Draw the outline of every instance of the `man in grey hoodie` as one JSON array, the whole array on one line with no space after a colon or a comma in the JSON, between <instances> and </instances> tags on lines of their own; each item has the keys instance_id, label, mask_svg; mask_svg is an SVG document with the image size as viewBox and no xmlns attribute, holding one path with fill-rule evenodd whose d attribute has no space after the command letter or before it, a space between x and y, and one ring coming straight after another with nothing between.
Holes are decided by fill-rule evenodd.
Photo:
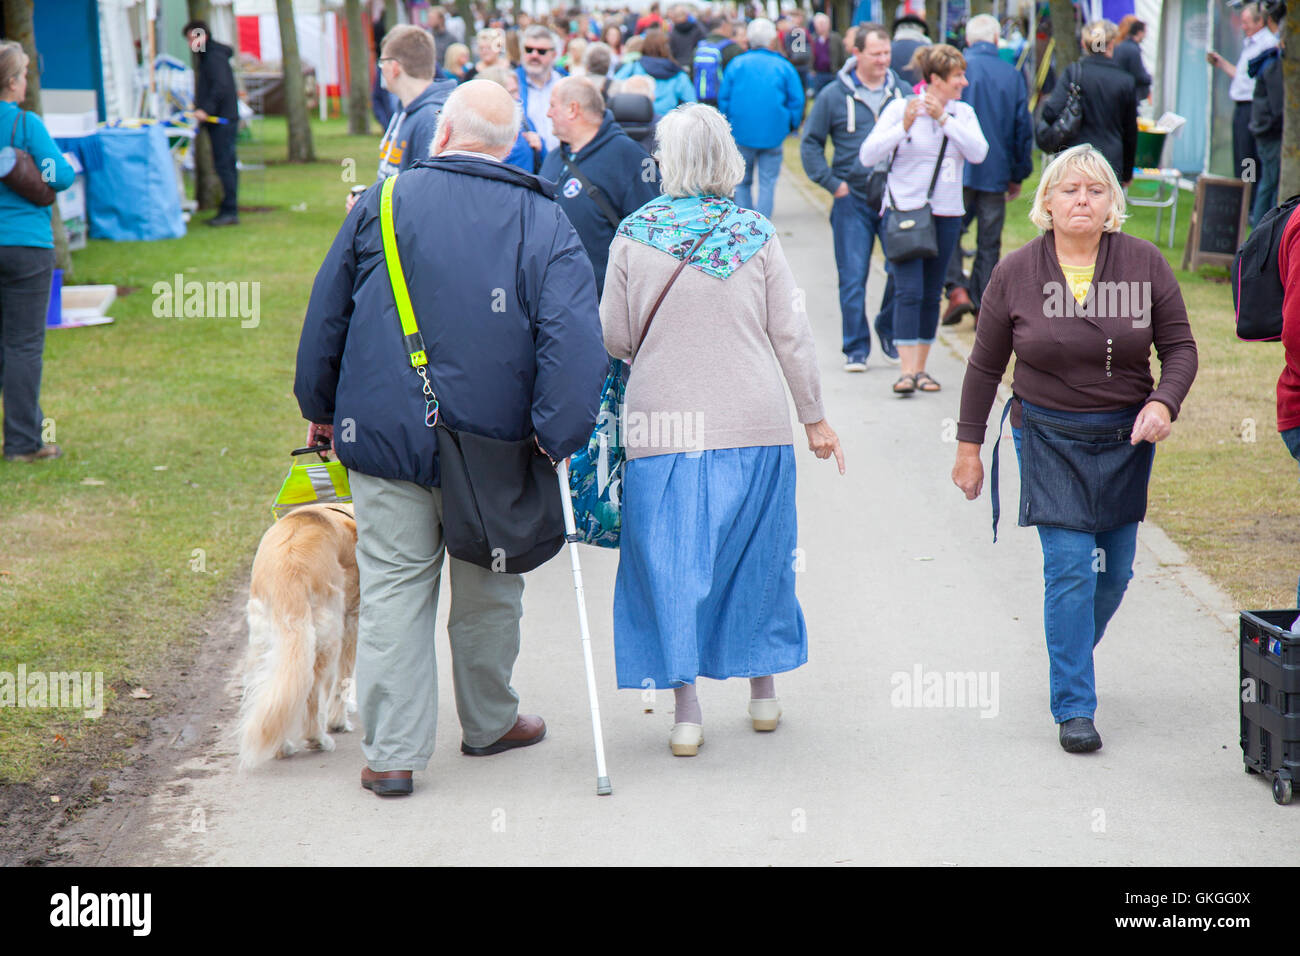
<instances>
[{"instance_id":1,"label":"man in grey hoodie","mask_svg":"<svg viewBox=\"0 0 1300 956\"><path fill-rule=\"evenodd\" d=\"M817 94L801 143L801 158L808 177L832 194L831 221L839 283L845 371L864 372L872 341L865 317L866 289L873 243L881 234L881 214L867 199L867 184L872 171L858 163L858 150L888 102L906 95L907 89L890 67L891 46L888 32L881 25L868 23L859 27L854 43L854 52L831 82ZM875 326L886 360L898 362L892 342L892 276L887 284ZM834 148L830 165L826 161L825 146L828 135Z\"/></svg>"},{"instance_id":2,"label":"man in grey hoodie","mask_svg":"<svg viewBox=\"0 0 1300 956\"><path fill-rule=\"evenodd\" d=\"M441 108L457 85L454 79L436 80L435 39L419 26L403 25L391 29L384 39L379 64L385 87L399 98L401 108L390 121L380 146L379 181L408 168L417 160L428 158Z\"/></svg>"}]
</instances>

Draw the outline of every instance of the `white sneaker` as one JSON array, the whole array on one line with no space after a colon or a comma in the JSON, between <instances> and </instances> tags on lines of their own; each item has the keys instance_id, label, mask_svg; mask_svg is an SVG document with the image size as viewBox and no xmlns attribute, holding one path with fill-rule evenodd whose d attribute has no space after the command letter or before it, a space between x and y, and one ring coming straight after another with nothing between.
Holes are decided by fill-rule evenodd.
<instances>
[{"instance_id":1,"label":"white sneaker","mask_svg":"<svg viewBox=\"0 0 1300 956\"><path fill-rule=\"evenodd\" d=\"M670 749L675 756L696 756L703 740L702 725L698 723L681 722L673 725L670 735Z\"/></svg>"},{"instance_id":2,"label":"white sneaker","mask_svg":"<svg viewBox=\"0 0 1300 956\"><path fill-rule=\"evenodd\" d=\"M755 731L765 732L775 730L783 713L779 697L769 699L750 699L748 710Z\"/></svg>"}]
</instances>

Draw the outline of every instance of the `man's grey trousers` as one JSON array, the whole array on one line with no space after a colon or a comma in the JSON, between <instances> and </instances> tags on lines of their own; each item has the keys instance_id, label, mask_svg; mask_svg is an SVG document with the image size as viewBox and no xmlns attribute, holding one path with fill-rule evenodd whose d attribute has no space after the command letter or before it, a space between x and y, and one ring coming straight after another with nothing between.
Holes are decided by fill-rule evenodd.
<instances>
[{"instance_id":1,"label":"man's grey trousers","mask_svg":"<svg viewBox=\"0 0 1300 956\"><path fill-rule=\"evenodd\" d=\"M436 623L440 576L444 557L441 490L407 482L373 477L355 472L349 473L357 524L357 560L360 582L357 669L357 704L365 729L361 748L372 771L424 770L434 749L437 709ZM449 628L456 703L464 742L476 748L494 743L512 729L518 716L518 697L509 682L519 649L523 575L493 572L452 557L450 561L451 598Z\"/></svg>"}]
</instances>

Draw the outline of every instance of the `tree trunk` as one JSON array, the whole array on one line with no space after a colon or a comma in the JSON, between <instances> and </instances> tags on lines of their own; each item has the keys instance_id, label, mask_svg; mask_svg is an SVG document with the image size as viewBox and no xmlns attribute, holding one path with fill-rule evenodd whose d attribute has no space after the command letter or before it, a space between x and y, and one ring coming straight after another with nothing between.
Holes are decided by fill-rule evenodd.
<instances>
[{"instance_id":1,"label":"tree trunk","mask_svg":"<svg viewBox=\"0 0 1300 956\"><path fill-rule=\"evenodd\" d=\"M29 59L26 98L19 106L38 115L42 113L39 62L35 41L33 16L34 6L33 0L2 0L7 39L20 43ZM51 227L56 256L55 268L62 270L66 279L72 276L72 261L66 232L57 202L51 206Z\"/></svg>"},{"instance_id":2,"label":"tree trunk","mask_svg":"<svg viewBox=\"0 0 1300 956\"><path fill-rule=\"evenodd\" d=\"M348 40L348 58L350 78L347 105L349 135L367 135L369 131L369 114L370 84L369 55L371 40L371 30L362 15L362 0L346 0L345 5Z\"/></svg>"},{"instance_id":3,"label":"tree trunk","mask_svg":"<svg viewBox=\"0 0 1300 956\"><path fill-rule=\"evenodd\" d=\"M1300 10L1296 10L1284 19L1283 28L1285 47L1280 65L1283 71L1284 105L1284 114L1279 197L1280 201L1300 193Z\"/></svg>"},{"instance_id":4,"label":"tree trunk","mask_svg":"<svg viewBox=\"0 0 1300 956\"><path fill-rule=\"evenodd\" d=\"M277 13L282 51L282 65L284 77L285 104L288 132L287 158L289 162L314 162L315 157L304 87L303 75L296 34L292 0L276 0Z\"/></svg>"},{"instance_id":5,"label":"tree trunk","mask_svg":"<svg viewBox=\"0 0 1300 956\"><path fill-rule=\"evenodd\" d=\"M465 24L465 41L473 51L473 38L476 32L475 25L474 11L471 4L471 0L455 0L455 7L457 14L461 17Z\"/></svg>"},{"instance_id":6,"label":"tree trunk","mask_svg":"<svg viewBox=\"0 0 1300 956\"><path fill-rule=\"evenodd\" d=\"M897 5L896 0L883 0L882 6L883 18L883 24L892 36L896 19Z\"/></svg>"},{"instance_id":7,"label":"tree trunk","mask_svg":"<svg viewBox=\"0 0 1300 956\"><path fill-rule=\"evenodd\" d=\"M385 0L385 26L386 30L391 30L401 22L399 18L399 0Z\"/></svg>"},{"instance_id":8,"label":"tree trunk","mask_svg":"<svg viewBox=\"0 0 1300 956\"><path fill-rule=\"evenodd\" d=\"M1055 42L1054 53L1057 76L1069 65L1081 58L1080 42L1076 28L1076 18L1074 4L1069 0L1050 0L1050 10L1052 29L1052 36Z\"/></svg>"},{"instance_id":9,"label":"tree trunk","mask_svg":"<svg viewBox=\"0 0 1300 956\"><path fill-rule=\"evenodd\" d=\"M970 0L970 15L973 16L983 14L987 14L991 15L993 11L993 0Z\"/></svg>"},{"instance_id":10,"label":"tree trunk","mask_svg":"<svg viewBox=\"0 0 1300 956\"><path fill-rule=\"evenodd\" d=\"M195 199L200 210L218 209L222 195L220 181L215 171L212 154L211 145L200 123L200 130L192 145L195 169ZM190 20L199 20L210 23L210 0L187 0L187 13ZM192 66L197 70L197 53L192 53Z\"/></svg>"},{"instance_id":11,"label":"tree trunk","mask_svg":"<svg viewBox=\"0 0 1300 956\"><path fill-rule=\"evenodd\" d=\"M925 17L927 25L927 33L934 42L939 43L946 42L940 33L940 0L925 0Z\"/></svg>"},{"instance_id":12,"label":"tree trunk","mask_svg":"<svg viewBox=\"0 0 1300 956\"><path fill-rule=\"evenodd\" d=\"M855 5L853 0L832 0L829 11L833 19L833 29L842 35L853 25L852 20Z\"/></svg>"}]
</instances>

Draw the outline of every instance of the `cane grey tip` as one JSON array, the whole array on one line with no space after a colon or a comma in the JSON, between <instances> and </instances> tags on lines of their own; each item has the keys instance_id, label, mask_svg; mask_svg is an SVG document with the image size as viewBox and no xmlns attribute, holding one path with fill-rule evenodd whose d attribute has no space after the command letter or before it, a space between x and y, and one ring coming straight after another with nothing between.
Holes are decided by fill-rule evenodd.
<instances>
[{"instance_id":1,"label":"cane grey tip","mask_svg":"<svg viewBox=\"0 0 1300 956\"><path fill-rule=\"evenodd\" d=\"M609 778L606 776L600 776L597 781L597 795L610 795L612 792L612 787Z\"/></svg>"}]
</instances>

